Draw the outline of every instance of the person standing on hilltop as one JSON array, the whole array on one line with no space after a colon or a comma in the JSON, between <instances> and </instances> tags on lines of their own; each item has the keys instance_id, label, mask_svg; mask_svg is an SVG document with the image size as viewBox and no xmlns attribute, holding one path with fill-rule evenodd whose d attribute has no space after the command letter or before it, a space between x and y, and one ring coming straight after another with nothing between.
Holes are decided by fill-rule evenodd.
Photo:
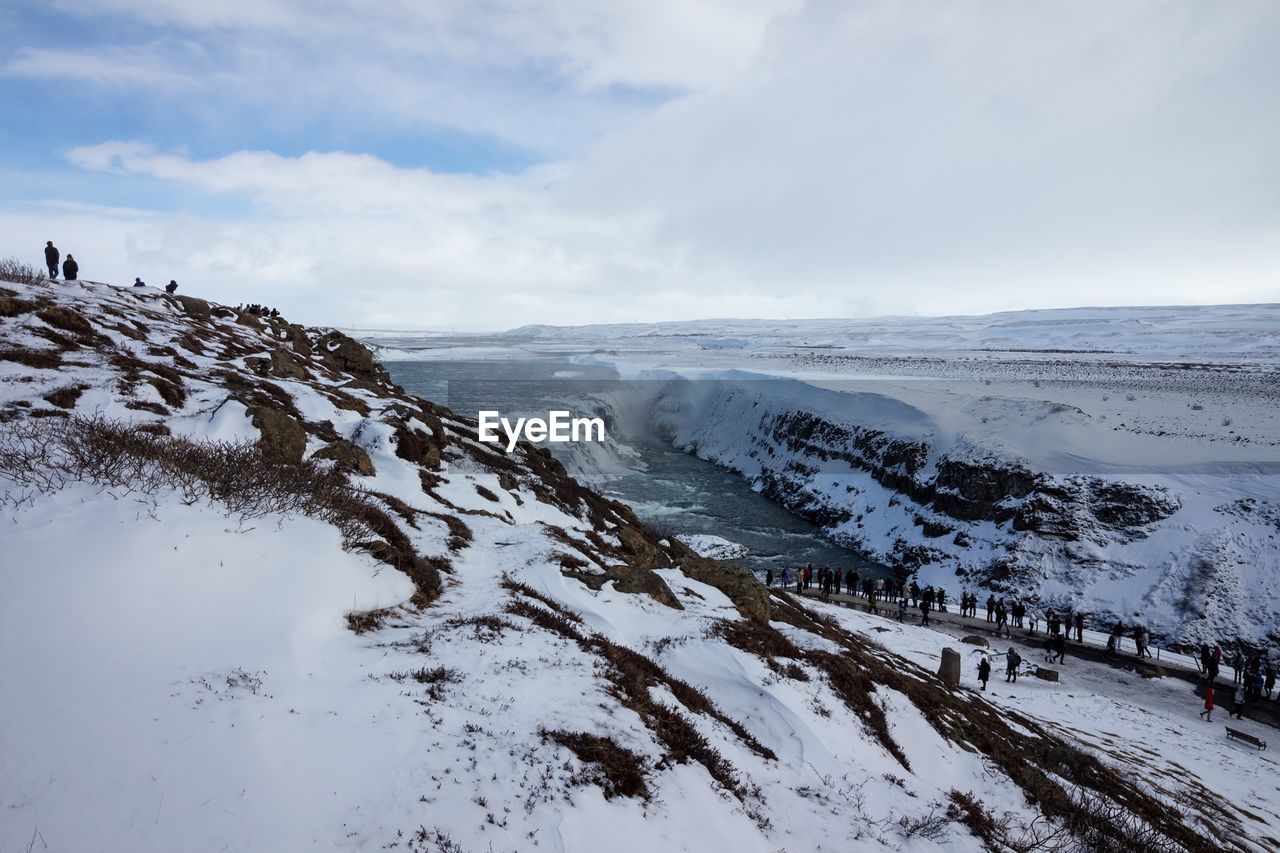
<instances>
[{"instance_id":1,"label":"person standing on hilltop","mask_svg":"<svg viewBox=\"0 0 1280 853\"><path fill-rule=\"evenodd\" d=\"M77 279L78 271L78 265L72 255L68 253L62 265L63 279L67 281L73 281Z\"/></svg>"},{"instance_id":2,"label":"person standing on hilltop","mask_svg":"<svg viewBox=\"0 0 1280 853\"><path fill-rule=\"evenodd\" d=\"M48 241L44 250L45 261L50 279L56 279L58 275L60 252L52 243L52 241Z\"/></svg>"},{"instance_id":3,"label":"person standing on hilltop","mask_svg":"<svg viewBox=\"0 0 1280 853\"><path fill-rule=\"evenodd\" d=\"M178 285L175 280L171 280L165 287L166 292L171 295L175 293L178 288ZM770 581L770 585L772 585Z\"/></svg>"}]
</instances>

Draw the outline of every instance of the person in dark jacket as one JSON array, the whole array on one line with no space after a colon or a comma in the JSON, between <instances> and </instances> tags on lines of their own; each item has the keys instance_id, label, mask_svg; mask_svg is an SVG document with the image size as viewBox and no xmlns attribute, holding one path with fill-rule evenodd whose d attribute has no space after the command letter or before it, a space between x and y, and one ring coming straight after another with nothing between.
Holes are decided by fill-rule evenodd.
<instances>
[{"instance_id":1,"label":"person in dark jacket","mask_svg":"<svg viewBox=\"0 0 1280 853\"><path fill-rule=\"evenodd\" d=\"M70 253L67 255L62 265L63 278L67 281L72 281L77 279L78 271L78 264Z\"/></svg>"},{"instance_id":2,"label":"person in dark jacket","mask_svg":"<svg viewBox=\"0 0 1280 853\"><path fill-rule=\"evenodd\" d=\"M985 655L979 663L978 672L978 677L982 685L982 691L986 690L988 681L991 673L991 666L988 659Z\"/></svg>"},{"instance_id":3,"label":"person in dark jacket","mask_svg":"<svg viewBox=\"0 0 1280 853\"><path fill-rule=\"evenodd\" d=\"M1017 682L1018 668L1021 663L1021 658L1015 649L1010 648L1007 654L1007 661L1006 682Z\"/></svg>"},{"instance_id":4,"label":"person in dark jacket","mask_svg":"<svg viewBox=\"0 0 1280 853\"><path fill-rule=\"evenodd\" d=\"M175 280L171 280L165 287L166 292L169 294L175 293L178 288L178 285ZM772 584L770 580L770 587ZM770 575L772 574L770 571Z\"/></svg>"},{"instance_id":5,"label":"person in dark jacket","mask_svg":"<svg viewBox=\"0 0 1280 853\"><path fill-rule=\"evenodd\" d=\"M135 277L135 280L132 287L138 288L146 286L144 282L139 277Z\"/></svg>"},{"instance_id":6,"label":"person in dark jacket","mask_svg":"<svg viewBox=\"0 0 1280 853\"><path fill-rule=\"evenodd\" d=\"M50 278L55 279L58 277L60 254L59 250L53 245L51 241L47 241L44 253L48 273Z\"/></svg>"}]
</instances>

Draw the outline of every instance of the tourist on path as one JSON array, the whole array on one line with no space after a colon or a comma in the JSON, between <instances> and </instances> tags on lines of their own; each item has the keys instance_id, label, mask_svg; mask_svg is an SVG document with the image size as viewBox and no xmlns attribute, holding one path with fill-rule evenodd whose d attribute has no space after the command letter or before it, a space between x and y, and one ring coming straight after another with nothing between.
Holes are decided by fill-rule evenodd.
<instances>
[{"instance_id":1,"label":"tourist on path","mask_svg":"<svg viewBox=\"0 0 1280 853\"><path fill-rule=\"evenodd\" d=\"M985 692L991 672L991 666L988 658L984 655L979 663L978 672L978 677L982 685L981 689Z\"/></svg>"},{"instance_id":2,"label":"tourist on path","mask_svg":"<svg viewBox=\"0 0 1280 853\"><path fill-rule=\"evenodd\" d=\"M1212 712L1214 708L1214 687L1211 685L1206 688L1203 710L1200 712L1200 716L1211 723Z\"/></svg>"},{"instance_id":3,"label":"tourist on path","mask_svg":"<svg viewBox=\"0 0 1280 853\"><path fill-rule=\"evenodd\" d=\"M921 600L919 607L921 612L922 620L921 624L924 626L928 626L930 624L929 619L929 612L931 608L931 603L927 600Z\"/></svg>"},{"instance_id":4,"label":"tourist on path","mask_svg":"<svg viewBox=\"0 0 1280 853\"><path fill-rule=\"evenodd\" d=\"M1050 657L1050 662L1055 662L1061 664L1065 664L1066 638L1061 634L1052 637L1050 641L1052 653Z\"/></svg>"},{"instance_id":5,"label":"tourist on path","mask_svg":"<svg viewBox=\"0 0 1280 853\"><path fill-rule=\"evenodd\" d=\"M1018 668L1021 663L1021 658L1017 651L1011 647L1007 654L1007 663L1006 682L1017 682Z\"/></svg>"},{"instance_id":6,"label":"tourist on path","mask_svg":"<svg viewBox=\"0 0 1280 853\"><path fill-rule=\"evenodd\" d=\"M51 279L56 279L58 275L60 252L52 243L52 241L47 241L44 253L48 274Z\"/></svg>"},{"instance_id":7,"label":"tourist on path","mask_svg":"<svg viewBox=\"0 0 1280 853\"><path fill-rule=\"evenodd\" d=\"M1245 703L1245 689L1243 685L1237 685L1233 697L1233 707L1228 717L1234 716L1238 719L1243 719L1243 711Z\"/></svg>"}]
</instances>

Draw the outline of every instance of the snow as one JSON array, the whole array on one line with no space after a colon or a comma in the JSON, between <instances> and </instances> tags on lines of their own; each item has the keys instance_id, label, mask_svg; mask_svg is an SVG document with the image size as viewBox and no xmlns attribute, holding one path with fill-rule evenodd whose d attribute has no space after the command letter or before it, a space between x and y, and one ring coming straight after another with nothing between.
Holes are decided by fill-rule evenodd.
<instances>
[{"instance_id":1,"label":"snow","mask_svg":"<svg viewBox=\"0 0 1280 853\"><path fill-rule=\"evenodd\" d=\"M1067 309L959 317L907 317L786 321L722 320L570 327L525 327L497 336L434 336L428 348L417 348L413 336L384 333L377 340L417 359L449 358L450 347L487 347L487 358L523 358L540 353L613 368L623 380L610 403L616 413L644 411L649 426L673 445L724 466L800 513L821 519L829 537L886 564L914 566L921 550L930 556L918 572L922 583L970 587L1013 570L1012 591L1039 602L1086 610L1101 620L1140 620L1167 642L1266 641L1280 624L1280 304ZM1098 482L1132 486L1175 502L1178 510L1166 518L1131 530L1116 530L1089 517L1076 519L1073 541L1014 528L1011 520L954 518L868 466L866 453L855 449L853 462L842 438L787 444L784 423L799 412L852 435L921 445L926 451L912 481L941 495L955 490L931 482L944 460L1023 470L1054 483L1088 491ZM950 533L928 535L923 522Z\"/></svg>"},{"instance_id":2,"label":"snow","mask_svg":"<svg viewBox=\"0 0 1280 853\"><path fill-rule=\"evenodd\" d=\"M290 512L242 520L212 500L186 503L167 493L137 496L75 482L55 490L16 493L2 482L5 534L0 560L0 850L421 850L425 849L578 851L981 850L983 844L954 821L936 838L906 837L897 821L942 810L950 790L975 791L996 813L1024 823L1037 816L1015 785L966 747L943 739L907 697L880 686L875 692L915 770L910 773L855 720L822 674L805 664L807 681L778 674L761 658L728 645L715 629L743 618L724 592L671 566L655 569L684 609L605 584L597 590L562 572L556 528L619 543L618 531L537 498L526 471L515 487L462 451L464 425L445 416L441 429L455 437L428 493L418 467L395 454L391 389L353 388L369 413L338 405L323 392L332 376L289 379L254 375L232 350L263 351L271 330L214 320L230 337L206 355L184 352L186 400L168 407L124 379L129 369L85 346L57 372L0 361L0 409L17 422L53 406L43 396L72 382L87 386L74 411L125 418L203 440L251 440L258 432L218 371L287 395L306 422L328 426L367 450L377 473L354 482L405 504L410 519L396 522L419 553L448 561L440 597L425 608L406 605L414 587L406 577L356 550L344 550L337 529ZM1166 789L1198 782L1248 806L1236 837L1277 837L1274 760L1209 742L1181 685L1133 684L1125 672L1080 666L1060 685L998 686L985 700L1019 706L1118 763L1142 751L1151 760L1130 769ZM676 764L638 713L621 702L604 658L506 608L515 600L547 606L501 585L506 576L581 618L582 628L649 657L673 677L688 681L778 757L766 759L715 717L689 709L663 682L649 688L650 699L673 707L732 767L740 795L717 783L701 763ZM194 325L165 296L84 284L13 291L73 306L99 327L116 322L114 311L146 321L144 341L124 336L119 344L141 363L178 364L165 350ZM540 736L545 729L603 734L642 757L653 799L604 798L578 757ZM851 628L931 668L947 636L815 604ZM5 346L46 347L33 314L0 319ZM387 607L381 627L358 635L348 628L347 615ZM822 636L774 623L801 648L839 649ZM447 519L467 525L471 544L451 550ZM887 419L905 403L892 399L883 408Z\"/></svg>"},{"instance_id":3,"label":"snow","mask_svg":"<svg viewBox=\"0 0 1280 853\"><path fill-rule=\"evenodd\" d=\"M701 556L722 560L734 560L747 556L748 552L747 547L713 534L677 534L677 538Z\"/></svg>"}]
</instances>

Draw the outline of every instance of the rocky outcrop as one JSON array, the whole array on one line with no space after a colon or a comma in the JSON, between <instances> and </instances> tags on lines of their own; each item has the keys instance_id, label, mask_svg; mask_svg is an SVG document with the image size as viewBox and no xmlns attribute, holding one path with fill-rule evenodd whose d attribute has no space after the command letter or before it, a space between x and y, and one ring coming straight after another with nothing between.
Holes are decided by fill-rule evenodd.
<instances>
[{"instance_id":1,"label":"rocky outcrop","mask_svg":"<svg viewBox=\"0 0 1280 853\"><path fill-rule=\"evenodd\" d=\"M351 375L361 380L375 384L390 384L390 379L384 368L376 360L371 350L357 341L335 330L329 330L322 334L314 343L313 350L327 366L340 373Z\"/></svg>"},{"instance_id":2,"label":"rocky outcrop","mask_svg":"<svg viewBox=\"0 0 1280 853\"><path fill-rule=\"evenodd\" d=\"M339 440L330 443L318 450L312 455L313 459L334 461L344 470L364 476L371 476L375 475L375 469L367 451L363 448L344 440Z\"/></svg>"},{"instance_id":3,"label":"rocky outcrop","mask_svg":"<svg viewBox=\"0 0 1280 853\"><path fill-rule=\"evenodd\" d=\"M210 303L204 300L190 296L173 294L167 297L181 305L185 313L197 319L206 321L211 318L212 310Z\"/></svg>"},{"instance_id":4,"label":"rocky outcrop","mask_svg":"<svg viewBox=\"0 0 1280 853\"><path fill-rule=\"evenodd\" d=\"M257 406L246 409L260 435L259 443L284 462L301 462L306 446L306 431L298 421L279 410L263 406Z\"/></svg>"}]
</instances>

